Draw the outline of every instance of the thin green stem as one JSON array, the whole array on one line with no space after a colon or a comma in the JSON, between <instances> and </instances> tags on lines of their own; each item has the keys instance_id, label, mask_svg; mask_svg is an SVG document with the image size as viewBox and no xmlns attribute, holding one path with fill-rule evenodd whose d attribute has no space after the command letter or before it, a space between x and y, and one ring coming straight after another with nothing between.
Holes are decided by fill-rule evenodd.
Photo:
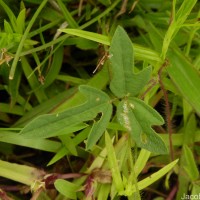
<instances>
[{"instance_id":1,"label":"thin green stem","mask_svg":"<svg viewBox=\"0 0 200 200\"><path fill-rule=\"evenodd\" d=\"M63 41L69 37L69 35L65 35L61 36L58 38L54 40L52 40L52 41L40 46L23 52L21 52L20 56L24 56L30 54L34 52L40 51L49 47L51 47L51 46L56 44L62 41Z\"/></svg>"}]
</instances>

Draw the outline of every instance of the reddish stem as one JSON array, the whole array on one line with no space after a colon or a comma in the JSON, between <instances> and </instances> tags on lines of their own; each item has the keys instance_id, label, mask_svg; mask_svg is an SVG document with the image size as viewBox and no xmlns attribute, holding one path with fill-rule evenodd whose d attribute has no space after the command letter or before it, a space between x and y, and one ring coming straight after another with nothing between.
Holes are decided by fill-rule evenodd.
<instances>
[{"instance_id":1,"label":"reddish stem","mask_svg":"<svg viewBox=\"0 0 200 200\"><path fill-rule=\"evenodd\" d=\"M175 185L172 189L167 198L165 199L167 200L171 200L175 199L175 196L178 189L177 185Z\"/></svg>"},{"instance_id":2,"label":"reddish stem","mask_svg":"<svg viewBox=\"0 0 200 200\"><path fill-rule=\"evenodd\" d=\"M159 81L161 89L163 92L165 102L166 106L165 107L166 117L167 125L167 129L169 136L170 153L171 160L174 160L173 146L172 139L172 128L170 114L170 107L167 91L166 91L163 83L161 77L162 72L165 66L166 67L168 65L168 61L166 60L160 68L158 72Z\"/></svg>"}]
</instances>

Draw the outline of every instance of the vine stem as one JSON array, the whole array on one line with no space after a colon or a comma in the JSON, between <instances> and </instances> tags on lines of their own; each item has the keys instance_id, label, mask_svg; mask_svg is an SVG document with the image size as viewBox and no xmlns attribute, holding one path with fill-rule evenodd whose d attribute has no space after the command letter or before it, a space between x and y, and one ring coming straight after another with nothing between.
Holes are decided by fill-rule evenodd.
<instances>
[{"instance_id":1,"label":"vine stem","mask_svg":"<svg viewBox=\"0 0 200 200\"><path fill-rule=\"evenodd\" d=\"M168 60L165 60L165 61L160 68L158 72L159 81L161 89L163 93L166 106L165 107L166 116L167 126L167 130L169 135L169 139L170 153L171 160L174 160L173 144L172 141L172 127L170 115L170 107L167 91L166 91L161 77L163 69L169 64Z\"/></svg>"}]
</instances>

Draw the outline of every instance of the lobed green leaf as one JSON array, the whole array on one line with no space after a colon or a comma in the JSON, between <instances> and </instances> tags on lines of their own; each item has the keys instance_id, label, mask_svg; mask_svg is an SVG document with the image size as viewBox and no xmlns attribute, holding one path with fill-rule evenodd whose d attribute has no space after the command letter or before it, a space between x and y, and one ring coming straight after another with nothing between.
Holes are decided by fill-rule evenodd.
<instances>
[{"instance_id":1,"label":"lobed green leaf","mask_svg":"<svg viewBox=\"0 0 200 200\"><path fill-rule=\"evenodd\" d=\"M150 78L151 72L151 68L147 68L137 74L133 74L133 70L134 62L133 53L134 55L132 43L127 34L122 27L118 26L112 39L110 49L110 58L112 69L112 78L110 84L110 88L113 93L118 97L121 98L127 96L134 96L138 95L141 90L148 82Z\"/></svg>"},{"instance_id":2,"label":"lobed green leaf","mask_svg":"<svg viewBox=\"0 0 200 200\"><path fill-rule=\"evenodd\" d=\"M32 121L26 126L24 127L20 133L26 137L31 138L37 137L40 138L46 138L56 136L61 134L59 133L65 134L61 132L64 128L66 132L66 133L70 133L71 128L72 129L84 121L91 120L100 112L103 112L107 108L110 103L109 101L109 97L104 93L103 92L91 87L87 86L80 86L79 90L86 96L87 96L88 100L87 102L79 106L72 108L60 113L52 114L48 114L40 116ZM98 125L101 126L100 130L95 138L91 139L89 145L94 144L94 141L100 139L96 137L100 137L103 132L107 128L104 126L102 126L102 123L108 123L108 118L110 117L108 117L101 121L100 121ZM93 138L93 133L91 133L91 134Z\"/></svg>"},{"instance_id":3,"label":"lobed green leaf","mask_svg":"<svg viewBox=\"0 0 200 200\"><path fill-rule=\"evenodd\" d=\"M132 139L135 141L138 146L154 153L163 154L167 154L168 152L164 142L163 141L156 133L151 127L153 125L160 125L164 123L164 122L161 116L153 109L142 101L136 98L131 98L127 100L123 100L118 104L117 109L117 117L119 121L127 130L131 135Z\"/></svg>"}]
</instances>

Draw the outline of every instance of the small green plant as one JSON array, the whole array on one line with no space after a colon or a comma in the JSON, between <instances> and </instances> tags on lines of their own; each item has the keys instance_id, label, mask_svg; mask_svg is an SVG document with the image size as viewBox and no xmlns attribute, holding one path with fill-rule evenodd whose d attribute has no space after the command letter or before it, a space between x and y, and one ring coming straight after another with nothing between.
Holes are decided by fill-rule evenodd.
<instances>
[{"instance_id":1,"label":"small green plant","mask_svg":"<svg viewBox=\"0 0 200 200\"><path fill-rule=\"evenodd\" d=\"M132 43L125 31L120 27L118 27L112 39L109 52L110 60L106 61L111 63L111 75L110 88L113 94L109 96L104 92L90 86L82 85L79 87L79 91L86 97L86 103L66 110L66 111L59 113L43 115L38 117L29 123L21 130L20 135L26 138L32 139L36 138L41 139L64 135L66 136L71 134L71 133L88 127L87 121L95 120L94 121L86 141L86 150L92 150L97 143L108 128L109 121L113 121L115 116L113 116L113 107L116 106L116 126L118 122L123 127L127 133L129 148L135 148L140 147L156 154L167 154L168 152L165 144L161 138L155 133L151 127L151 125L160 125L164 123L162 118L154 109L147 105L141 100L136 97L148 82L150 78L151 68L146 68L140 72L136 73L133 72L134 61L133 59L134 53ZM120 195L131 196L136 192L136 189L140 190L143 186L138 183L135 174L133 160L131 153L124 161L125 163L129 162L131 166L131 172L125 175L122 171L128 171L128 167L127 169L119 167L117 163L116 153L113 146L110 138L113 134L106 133L105 142L105 147L107 150L109 164L115 187L116 194ZM68 197L65 190L61 185L66 182L60 181L56 181L55 185L61 193ZM159 172L159 177L162 176L170 170L177 162L176 160L167 167ZM157 179L142 180L148 185L154 182ZM121 154L121 159L127 155ZM75 195L77 189L73 189ZM137 183L140 186L136 187Z\"/></svg>"},{"instance_id":2,"label":"small green plant","mask_svg":"<svg viewBox=\"0 0 200 200\"><path fill-rule=\"evenodd\" d=\"M100 119L94 122L91 131L88 136L86 149L91 149L100 138L107 128L108 124L111 119L112 112L112 102L117 102L117 118L119 122L131 136L138 146L155 153L162 154L166 154L167 150L165 145L161 138L155 133L151 127L151 125L160 125L164 123L162 117L154 110L136 97L148 82L150 78L151 70L150 68L146 68L142 71L136 74L133 73L133 48L132 43L125 32L121 27L118 27L112 39L110 50L110 59L112 70L110 88L114 95L112 100L105 92L103 92L92 87L82 85L79 89L82 94L87 98L86 103L80 106L69 109L61 113L59 113L41 116L35 119L24 128L22 130L20 134L31 139L37 136L37 138L48 138L54 136L62 135L65 132L72 133L71 129L74 128L74 131L78 131L83 125L82 123L95 118L98 113L102 113Z\"/></svg>"},{"instance_id":3,"label":"small green plant","mask_svg":"<svg viewBox=\"0 0 200 200\"><path fill-rule=\"evenodd\" d=\"M0 184L0 199L30 199L47 200L51 199L60 200L76 199L97 200L111 199L116 200L122 199L137 200L149 198L154 199L179 199L200 193L199 174L199 146L200 80L199 72L200 66L199 43L199 2L195 0L172 1L168 0L130 1L111 0L85 1L61 0L24 0L12 8L14 0L0 0L0 68L0 156L0 175L3 180ZM55 192L49 193L51 188Z\"/></svg>"}]
</instances>

